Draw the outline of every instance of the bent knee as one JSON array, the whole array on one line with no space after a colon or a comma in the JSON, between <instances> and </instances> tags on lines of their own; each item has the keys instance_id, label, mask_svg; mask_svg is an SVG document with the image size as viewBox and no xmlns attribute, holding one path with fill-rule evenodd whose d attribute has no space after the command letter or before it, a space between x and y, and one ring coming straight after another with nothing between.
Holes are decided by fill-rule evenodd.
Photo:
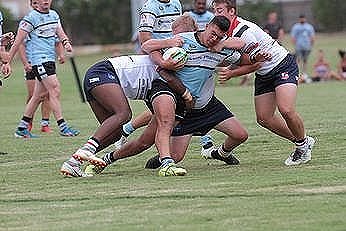
<instances>
[{"instance_id":1,"label":"bent knee","mask_svg":"<svg viewBox=\"0 0 346 231\"><path fill-rule=\"evenodd\" d=\"M237 139L239 143L244 143L248 138L248 132L245 130L244 130L237 135Z\"/></svg>"},{"instance_id":2,"label":"bent knee","mask_svg":"<svg viewBox=\"0 0 346 231\"><path fill-rule=\"evenodd\" d=\"M282 116L284 119L288 119L292 118L296 115L296 111L292 108L280 108L279 111Z\"/></svg>"}]
</instances>

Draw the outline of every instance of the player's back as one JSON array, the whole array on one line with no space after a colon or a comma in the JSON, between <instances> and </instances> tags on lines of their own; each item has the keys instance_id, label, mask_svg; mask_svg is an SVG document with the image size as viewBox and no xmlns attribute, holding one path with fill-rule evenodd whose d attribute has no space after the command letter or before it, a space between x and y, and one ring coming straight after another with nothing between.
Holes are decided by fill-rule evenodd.
<instances>
[{"instance_id":1,"label":"player's back","mask_svg":"<svg viewBox=\"0 0 346 231\"><path fill-rule=\"evenodd\" d=\"M148 55L131 55L127 56L123 56L111 58L108 59L112 64L117 75L119 79L126 96L131 99L145 99L148 90L151 89L151 84L154 79L158 79L159 75L156 70L156 66L151 60Z\"/></svg>"}]
</instances>

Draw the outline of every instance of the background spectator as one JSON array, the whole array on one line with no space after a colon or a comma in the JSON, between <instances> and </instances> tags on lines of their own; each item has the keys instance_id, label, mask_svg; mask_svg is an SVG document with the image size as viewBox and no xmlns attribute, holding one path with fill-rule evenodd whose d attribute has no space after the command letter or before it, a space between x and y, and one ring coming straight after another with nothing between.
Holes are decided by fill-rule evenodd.
<instances>
[{"instance_id":1,"label":"background spectator","mask_svg":"<svg viewBox=\"0 0 346 231\"><path fill-rule=\"evenodd\" d=\"M281 24L278 20L278 17L277 12L273 11L271 12L269 12L266 25L264 27L264 31L266 32L273 38L281 43L284 37L284 31Z\"/></svg>"},{"instance_id":2,"label":"background spectator","mask_svg":"<svg viewBox=\"0 0 346 231\"><path fill-rule=\"evenodd\" d=\"M341 59L339 64L338 67L338 73L345 81L346 79L346 51L344 50L339 50L339 54Z\"/></svg>"},{"instance_id":3,"label":"background spectator","mask_svg":"<svg viewBox=\"0 0 346 231\"><path fill-rule=\"evenodd\" d=\"M328 62L325 58L323 50L319 50L317 55L317 59L313 66L313 74L312 81L325 81L333 79L340 80L342 80L341 76L340 76L335 72L330 69L330 66Z\"/></svg>"},{"instance_id":4,"label":"background spectator","mask_svg":"<svg viewBox=\"0 0 346 231\"><path fill-rule=\"evenodd\" d=\"M300 15L299 18L299 22L294 24L291 30L291 33L292 41L295 46L295 52L299 67L302 72L302 77L305 78L309 76L306 74L307 66L307 61L313 45L315 37L315 31L312 25L308 23L307 23L306 19L304 15Z\"/></svg>"}]
</instances>

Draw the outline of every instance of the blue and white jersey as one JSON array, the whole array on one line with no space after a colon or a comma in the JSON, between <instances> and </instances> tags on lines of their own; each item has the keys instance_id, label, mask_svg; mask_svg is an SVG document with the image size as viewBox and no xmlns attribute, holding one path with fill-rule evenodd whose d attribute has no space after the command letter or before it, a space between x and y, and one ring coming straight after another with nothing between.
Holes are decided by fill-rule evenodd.
<instances>
[{"instance_id":1,"label":"blue and white jersey","mask_svg":"<svg viewBox=\"0 0 346 231\"><path fill-rule=\"evenodd\" d=\"M238 51L231 49L224 49L220 52L216 53L214 52L210 52L207 47L201 44L197 36L197 32L188 32L179 34L179 35L184 41L183 48L187 51L188 55L187 61L182 69L176 71L176 75L183 83L187 87L191 93L196 99L195 108L201 108L207 105L207 104L212 97L214 93L215 85L213 75L216 66L220 64L223 60L227 59L228 62L234 64L238 64L242 55Z\"/></svg>"},{"instance_id":2,"label":"blue and white jersey","mask_svg":"<svg viewBox=\"0 0 346 231\"><path fill-rule=\"evenodd\" d=\"M157 66L153 63L148 55L131 55L127 56L123 56L111 58L108 59L111 63L119 79L122 88L127 98L132 99L142 100L146 98L147 92L151 89L153 80L158 79L160 76L156 70Z\"/></svg>"},{"instance_id":3,"label":"blue and white jersey","mask_svg":"<svg viewBox=\"0 0 346 231\"><path fill-rule=\"evenodd\" d=\"M45 62L51 61L55 61L56 55L55 47L56 39L56 32L58 27L61 26L60 21L59 15L53 10L51 10L47 13L42 13L36 10L32 10L28 15L26 15L20 23L19 28L29 33L30 39L26 44L27 48L31 51L30 59L33 65L39 65Z\"/></svg>"},{"instance_id":4,"label":"blue and white jersey","mask_svg":"<svg viewBox=\"0 0 346 231\"><path fill-rule=\"evenodd\" d=\"M165 2L161 2L158 0L148 0L144 5L141 11L140 15L140 19L139 32L152 32L152 38L157 39L162 39L169 38L173 36L171 27L173 22L182 14L182 8L181 4L179 0L171 0L167 3Z\"/></svg>"},{"instance_id":5,"label":"blue and white jersey","mask_svg":"<svg viewBox=\"0 0 346 231\"><path fill-rule=\"evenodd\" d=\"M207 24L214 18L214 14L209 11L207 11L201 14L196 13L193 11L188 12L188 13L196 22L198 26L198 31L204 31Z\"/></svg>"}]
</instances>

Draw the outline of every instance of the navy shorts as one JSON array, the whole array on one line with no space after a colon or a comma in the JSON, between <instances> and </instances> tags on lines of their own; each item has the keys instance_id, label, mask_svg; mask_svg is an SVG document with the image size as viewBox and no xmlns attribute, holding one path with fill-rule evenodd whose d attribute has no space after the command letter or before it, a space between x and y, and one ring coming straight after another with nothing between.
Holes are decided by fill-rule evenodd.
<instances>
[{"instance_id":1,"label":"navy shorts","mask_svg":"<svg viewBox=\"0 0 346 231\"><path fill-rule=\"evenodd\" d=\"M87 102L88 101L92 101L96 99L91 95L91 90L96 87L100 85L111 83L119 84L120 86L120 82L118 77L112 65L109 61L105 60L106 61L101 61L95 64L87 70L87 71L84 78L84 90Z\"/></svg>"},{"instance_id":2,"label":"navy shorts","mask_svg":"<svg viewBox=\"0 0 346 231\"><path fill-rule=\"evenodd\" d=\"M217 125L222 122L229 118L234 117L233 113L220 101L214 96L213 96L209 102L204 108L200 109L194 109L187 112L183 120L178 123L173 129L172 136L181 136L191 134L198 136L201 136L206 134Z\"/></svg>"},{"instance_id":3,"label":"navy shorts","mask_svg":"<svg viewBox=\"0 0 346 231\"><path fill-rule=\"evenodd\" d=\"M37 77L38 80L41 81L46 78L52 75L55 75L56 73L56 69L55 62L51 61L43 63L40 65L36 65L32 66L32 75L36 77Z\"/></svg>"},{"instance_id":4,"label":"navy shorts","mask_svg":"<svg viewBox=\"0 0 346 231\"><path fill-rule=\"evenodd\" d=\"M157 79L152 82L152 87L148 92L147 97L145 101L147 106L152 113L153 113L153 108L152 103L154 99L158 96L163 95L168 95L172 96L176 104L176 108L175 112L176 120L180 120L183 119L186 113L184 100L183 100L181 96L176 94L168 85L165 81L158 79Z\"/></svg>"},{"instance_id":5,"label":"navy shorts","mask_svg":"<svg viewBox=\"0 0 346 231\"><path fill-rule=\"evenodd\" d=\"M296 60L294 56L289 53L275 68L265 75L256 74L255 83L255 96L256 96L271 92L275 92L275 88L280 85L288 83L298 84L299 72L298 66Z\"/></svg>"}]
</instances>

